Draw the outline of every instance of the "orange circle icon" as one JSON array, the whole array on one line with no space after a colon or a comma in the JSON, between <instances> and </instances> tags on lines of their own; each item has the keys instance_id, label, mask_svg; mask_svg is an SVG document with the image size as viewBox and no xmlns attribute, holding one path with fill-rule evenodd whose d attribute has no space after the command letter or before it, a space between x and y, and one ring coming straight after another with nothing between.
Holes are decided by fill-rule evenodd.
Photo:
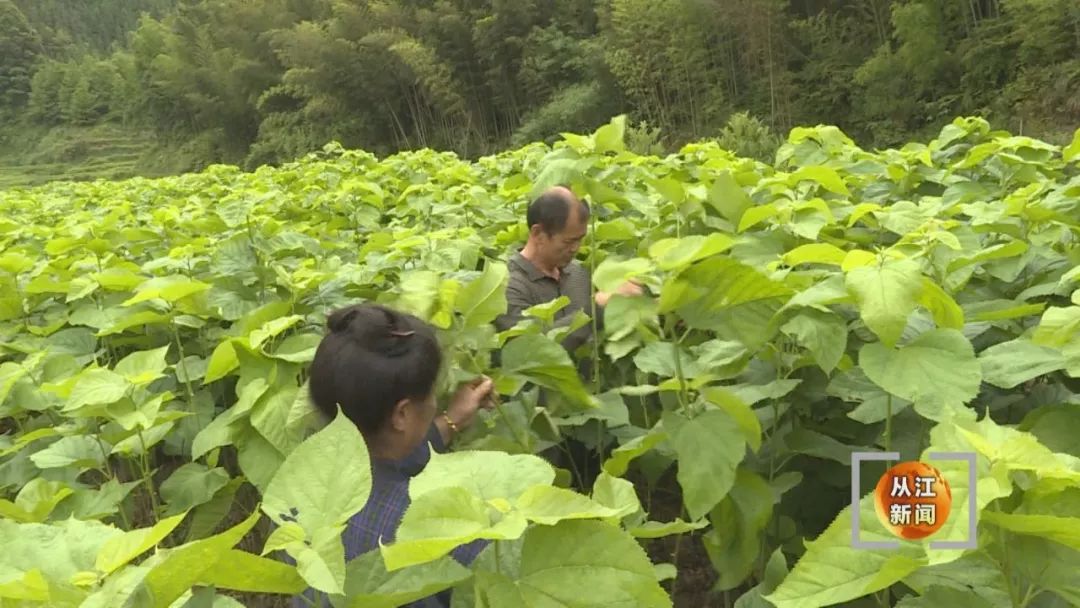
<instances>
[{"instance_id":1,"label":"orange circle icon","mask_svg":"<svg viewBox=\"0 0 1080 608\"><path fill-rule=\"evenodd\" d=\"M918 461L908 461L892 466L881 478L875 488L875 507L878 518L894 535L909 540L926 538L938 531L947 519L951 508L951 491L947 482L936 468Z\"/></svg>"}]
</instances>

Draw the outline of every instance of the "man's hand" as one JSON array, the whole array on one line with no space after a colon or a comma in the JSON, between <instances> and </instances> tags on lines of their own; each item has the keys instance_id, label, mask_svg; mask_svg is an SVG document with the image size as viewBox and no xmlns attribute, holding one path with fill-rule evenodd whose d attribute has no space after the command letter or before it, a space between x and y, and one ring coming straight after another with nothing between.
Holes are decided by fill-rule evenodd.
<instances>
[{"instance_id":1,"label":"man's hand","mask_svg":"<svg viewBox=\"0 0 1080 608\"><path fill-rule=\"evenodd\" d=\"M493 388L493 381L486 376L481 376L461 386L454 395L446 412L449 417L460 430L466 429L474 422L477 411L481 408L488 409L495 407Z\"/></svg>"},{"instance_id":2,"label":"man's hand","mask_svg":"<svg viewBox=\"0 0 1080 608\"><path fill-rule=\"evenodd\" d=\"M620 285L613 294L602 291L598 291L595 297L596 303L600 306L606 306L612 295L616 294L629 297L635 297L645 294L641 285L633 281L627 281Z\"/></svg>"}]
</instances>

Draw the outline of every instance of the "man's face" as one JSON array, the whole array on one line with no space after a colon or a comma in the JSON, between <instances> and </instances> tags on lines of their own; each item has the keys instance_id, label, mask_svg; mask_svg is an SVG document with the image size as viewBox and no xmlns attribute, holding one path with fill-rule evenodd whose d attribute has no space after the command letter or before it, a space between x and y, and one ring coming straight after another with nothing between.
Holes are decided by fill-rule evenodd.
<instances>
[{"instance_id":1,"label":"man's face","mask_svg":"<svg viewBox=\"0 0 1080 608\"><path fill-rule=\"evenodd\" d=\"M587 232L587 225L581 217L580 209L575 208L569 215L565 226L560 232L549 235L541 230L540 243L544 256L550 263L560 268L566 266L574 259Z\"/></svg>"}]
</instances>

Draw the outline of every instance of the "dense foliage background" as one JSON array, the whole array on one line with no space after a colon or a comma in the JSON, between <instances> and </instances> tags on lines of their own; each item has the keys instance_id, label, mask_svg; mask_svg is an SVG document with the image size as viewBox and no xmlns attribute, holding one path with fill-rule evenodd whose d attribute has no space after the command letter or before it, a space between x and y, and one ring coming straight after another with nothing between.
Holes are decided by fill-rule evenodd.
<instances>
[{"instance_id":1,"label":"dense foliage background","mask_svg":"<svg viewBox=\"0 0 1080 608\"><path fill-rule=\"evenodd\" d=\"M1080 118L1080 4L1072 0L537 0L108 0L0 0L0 110L9 164L23 165L19 178L40 181L61 172L72 177L182 171L221 161L248 166L292 160L333 140L380 154L425 146L473 157L530 141L551 140L561 131L593 130L617 113L630 115L632 144L641 151L714 136L742 153L767 159L793 125L836 124L866 147L887 146L931 136L957 115L982 115L1001 128L1064 145ZM77 171L70 162L90 158Z\"/></svg>"},{"instance_id":2,"label":"dense foliage background","mask_svg":"<svg viewBox=\"0 0 1080 608\"><path fill-rule=\"evenodd\" d=\"M268 607L311 585L354 606L390 606L452 586L456 607L808 608L1067 608L1080 602L1080 246L1080 129L1065 147L994 130L981 118L956 119L931 140L875 152L863 150L836 127L795 128L770 164L734 155L713 141L690 144L667 156L628 151L625 116L589 134L572 134L471 161L430 149L382 157L332 146L296 162L249 172L225 165L177 177L55 184L0 192L0 535L0 600L15 607ZM393 543L347 561L338 535L371 491L367 454L356 428L341 419L323 428L311 415L304 382L329 309L366 299L410 310L437 326L449 360L440 396L461 379L491 373L503 403L459 440L468 450L435 459L409 487L413 502ZM654 297L613 299L604 310L604 335L574 354L593 360L592 376L581 380L550 321L566 298L532 308L522 325L497 333L491 322L505 309L506 258L525 239L524 207L539 189L565 182L592 200L591 231L579 255L601 290L637 278ZM939 534L890 549L851 548L852 451L897 451L901 460L932 460L949 482L954 507ZM536 456L572 436L598 455L591 464L577 455L567 467L596 482L577 485ZM870 490L887 464L861 466L861 539L895 540L877 518ZM495 541L469 569L451 562L449 548L481 538ZM966 463L936 460L940 451L974 452L977 491L970 487ZM932 540L968 541L968 515L978 520L975 549L938 549ZM536 386L552 389L540 407Z\"/></svg>"}]
</instances>

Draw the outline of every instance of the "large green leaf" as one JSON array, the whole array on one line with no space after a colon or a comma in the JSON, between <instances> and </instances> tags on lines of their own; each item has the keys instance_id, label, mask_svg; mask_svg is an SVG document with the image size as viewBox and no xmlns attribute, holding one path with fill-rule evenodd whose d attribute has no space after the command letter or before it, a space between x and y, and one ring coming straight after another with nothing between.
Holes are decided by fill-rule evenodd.
<instances>
[{"instance_id":1,"label":"large green leaf","mask_svg":"<svg viewBox=\"0 0 1080 608\"><path fill-rule=\"evenodd\" d=\"M217 535L183 545L171 550L158 562L148 572L133 597L138 598L136 605L152 606L156 608L167 608L186 591L201 580L203 576L229 555L229 550L233 547L252 529L259 519L259 511L254 511L245 520Z\"/></svg>"},{"instance_id":2,"label":"large green leaf","mask_svg":"<svg viewBox=\"0 0 1080 608\"><path fill-rule=\"evenodd\" d=\"M600 519L614 517L620 515L620 509L609 507L570 490L550 486L536 485L525 491L515 503L515 507L530 521L545 525L553 525L563 520L574 519Z\"/></svg>"},{"instance_id":3,"label":"large green leaf","mask_svg":"<svg viewBox=\"0 0 1080 608\"><path fill-rule=\"evenodd\" d=\"M846 287L856 299L862 320L886 346L895 346L907 324L910 313L915 309L924 288L920 265L913 260L888 258L873 264L851 269L846 275Z\"/></svg>"},{"instance_id":4,"label":"large green leaf","mask_svg":"<svg viewBox=\"0 0 1080 608\"><path fill-rule=\"evenodd\" d=\"M394 542L382 545L381 549L387 570L393 571L439 559L457 547L479 539L508 540L519 538L525 531L528 523L521 513L511 508L505 500L495 500L493 505L484 501L466 489L457 485L422 494L411 502L395 535Z\"/></svg>"},{"instance_id":5,"label":"large green leaf","mask_svg":"<svg viewBox=\"0 0 1080 608\"><path fill-rule=\"evenodd\" d=\"M82 469L101 466L104 462L110 446L100 443L97 438L86 435L78 435L62 438L44 449L34 453L29 457L40 470L73 466Z\"/></svg>"},{"instance_id":6,"label":"large green leaf","mask_svg":"<svg viewBox=\"0 0 1080 608\"><path fill-rule=\"evenodd\" d=\"M773 509L774 493L767 480L744 467L738 467L736 478L729 493L712 511L709 518L713 526L703 539L711 561L720 575L715 588L721 590L731 589L741 584L752 571L761 548L761 534L768 523Z\"/></svg>"},{"instance_id":7,"label":"large green leaf","mask_svg":"<svg viewBox=\"0 0 1080 608\"><path fill-rule=\"evenodd\" d=\"M164 346L153 350L135 352L122 359L116 366L114 371L125 378L129 382L137 386L145 385L161 377L167 366L166 356L170 346Z\"/></svg>"},{"instance_id":8,"label":"large green leaf","mask_svg":"<svg viewBox=\"0 0 1080 608\"><path fill-rule=\"evenodd\" d=\"M390 572L386 568L379 551L375 550L359 556L347 565L345 591L348 606L355 608L392 608L427 597L468 580L471 576L471 572L449 556L430 562Z\"/></svg>"},{"instance_id":9,"label":"large green leaf","mask_svg":"<svg viewBox=\"0 0 1080 608\"><path fill-rule=\"evenodd\" d=\"M891 348L882 343L871 343L864 346L859 354L859 365L870 380L892 394L915 403L922 414L936 419L944 410L965 405L977 396L982 378L982 371L971 344L959 331L950 329L934 329L922 334L911 342L899 348Z\"/></svg>"},{"instance_id":10,"label":"large green leaf","mask_svg":"<svg viewBox=\"0 0 1080 608\"><path fill-rule=\"evenodd\" d=\"M845 351L848 339L847 325L840 316L811 309L802 311L781 327L782 331L795 337L801 345L812 353L815 361L825 372L830 373L838 364Z\"/></svg>"},{"instance_id":11,"label":"large green leaf","mask_svg":"<svg viewBox=\"0 0 1080 608\"><path fill-rule=\"evenodd\" d=\"M1050 347L1038 345L1026 339L1019 338L996 344L981 352L978 358L982 368L983 380L1001 388L1013 388L1023 383L1043 375L1065 368L1066 362L1062 352Z\"/></svg>"},{"instance_id":12,"label":"large green leaf","mask_svg":"<svg viewBox=\"0 0 1080 608\"><path fill-rule=\"evenodd\" d=\"M530 334L517 337L509 341L502 351L502 373L519 377L524 380L555 391L579 403L592 407L600 406L596 398L587 392L578 373L567 352L561 345L542 335Z\"/></svg>"},{"instance_id":13,"label":"large green leaf","mask_svg":"<svg viewBox=\"0 0 1080 608\"><path fill-rule=\"evenodd\" d=\"M683 492L683 499L690 518L696 521L713 509L727 494L735 481L737 468L746 453L746 444L743 433L733 418L723 411L710 408L691 420L672 412L665 413L663 420L665 430L670 433L670 441L678 456L678 480Z\"/></svg>"},{"instance_id":14,"label":"large green leaf","mask_svg":"<svg viewBox=\"0 0 1080 608\"><path fill-rule=\"evenodd\" d=\"M234 549L229 549L222 555L213 568L204 572L199 581L200 584L212 585L216 588L256 593L296 595L305 589L305 584L294 567L280 562Z\"/></svg>"},{"instance_id":15,"label":"large green leaf","mask_svg":"<svg viewBox=\"0 0 1080 608\"><path fill-rule=\"evenodd\" d=\"M80 375L78 382L72 390L64 409L69 412L87 405L107 404L117 401L126 395L131 386L128 381L118 373L105 369L91 369Z\"/></svg>"},{"instance_id":16,"label":"large green leaf","mask_svg":"<svg viewBox=\"0 0 1080 608\"><path fill-rule=\"evenodd\" d=\"M97 521L84 521L72 519L51 524L29 523L18 523L0 518L0 538L4 538L4 550L0 555L0 573L19 573L20 577L36 570L40 575L31 578L28 583L36 579L35 587L41 590L41 583L47 584L47 591L53 602L62 605L77 605L87 593L73 586L72 580L77 574L94 570L97 556L107 542L122 535L123 531Z\"/></svg>"},{"instance_id":17,"label":"large green leaf","mask_svg":"<svg viewBox=\"0 0 1080 608\"><path fill-rule=\"evenodd\" d=\"M506 265L488 262L485 266L483 273L462 288L457 297L457 308L463 317L463 326L467 328L479 326L490 323L497 317L505 312L507 307L505 292L508 276L508 270Z\"/></svg>"},{"instance_id":18,"label":"large green leaf","mask_svg":"<svg viewBox=\"0 0 1080 608\"><path fill-rule=\"evenodd\" d=\"M511 454L495 451L470 450L446 453L432 452L425 469L410 480L409 495L414 500L429 493L445 488L460 487L482 500L502 499L515 502L528 488L539 485L550 485L555 479L554 469L549 463L538 457L530 454Z\"/></svg>"},{"instance_id":19,"label":"large green leaf","mask_svg":"<svg viewBox=\"0 0 1080 608\"><path fill-rule=\"evenodd\" d=\"M484 606L518 606L526 608L672 607L672 601L658 584L652 565L645 553L635 540L614 526L599 521L565 521L556 525L531 528L524 536L519 567L516 572L508 573L484 571L478 574L476 592Z\"/></svg>"},{"instance_id":20,"label":"large green leaf","mask_svg":"<svg viewBox=\"0 0 1080 608\"><path fill-rule=\"evenodd\" d=\"M168 506L168 515L187 511L211 500L217 492L228 484L229 478L228 472L224 469L219 467L210 469L199 463L188 463L179 468L165 481L160 486L161 497Z\"/></svg>"},{"instance_id":21,"label":"large green leaf","mask_svg":"<svg viewBox=\"0 0 1080 608\"><path fill-rule=\"evenodd\" d=\"M187 515L186 511L177 515L163 519L152 527L129 531L120 536L111 537L102 547L96 558L95 567L104 574L108 575L156 545L167 537L181 522Z\"/></svg>"},{"instance_id":22,"label":"large green leaf","mask_svg":"<svg viewBox=\"0 0 1080 608\"><path fill-rule=\"evenodd\" d=\"M341 525L364 506L371 491L371 472L366 444L356 425L340 412L327 426L310 437L290 453L271 480L263 497L262 510L279 526L290 520L296 521L310 534L325 528L335 528Z\"/></svg>"}]
</instances>

